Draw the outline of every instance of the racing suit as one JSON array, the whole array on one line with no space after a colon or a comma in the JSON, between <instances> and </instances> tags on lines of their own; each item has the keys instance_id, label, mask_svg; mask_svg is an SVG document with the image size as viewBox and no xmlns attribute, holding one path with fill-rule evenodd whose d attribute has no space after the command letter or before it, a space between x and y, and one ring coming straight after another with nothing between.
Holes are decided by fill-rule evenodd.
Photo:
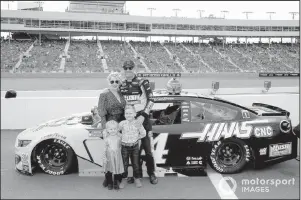
<instances>
[{"instance_id":1,"label":"racing suit","mask_svg":"<svg viewBox=\"0 0 301 200\"><path fill-rule=\"evenodd\" d=\"M135 75L131 81L127 80L123 81L120 87L120 91L123 96L128 104L134 105L137 113L136 117L141 115L144 117L143 126L145 128L147 135L141 139L141 147L145 152L147 171L149 176L154 175L155 168L155 164L154 159L152 154L151 141L152 133L151 135L152 127L151 122L149 118L149 112L153 104L150 98L152 95L152 91L148 80L141 79ZM142 162L139 168L139 176L142 177ZM141 155L141 150L140 152Z\"/></svg>"}]
</instances>

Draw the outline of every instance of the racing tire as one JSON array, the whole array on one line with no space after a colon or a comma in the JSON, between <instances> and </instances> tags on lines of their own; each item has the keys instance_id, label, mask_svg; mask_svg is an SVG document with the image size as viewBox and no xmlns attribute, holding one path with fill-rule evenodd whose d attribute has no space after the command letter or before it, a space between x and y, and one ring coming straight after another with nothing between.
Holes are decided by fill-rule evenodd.
<instances>
[{"instance_id":1,"label":"racing tire","mask_svg":"<svg viewBox=\"0 0 301 200\"><path fill-rule=\"evenodd\" d=\"M41 144L41 145L38 152L37 151L36 158L37 162L42 171L48 174L53 175L64 175L70 173L72 169L72 165L74 162L75 158L75 154L70 145L64 141L59 139L51 139Z\"/></svg>"},{"instance_id":2,"label":"racing tire","mask_svg":"<svg viewBox=\"0 0 301 200\"><path fill-rule=\"evenodd\" d=\"M210 152L208 162L211 167L212 168L219 173L224 174L232 174L241 172L247 164L250 159L251 155L251 151L249 146L242 140L235 138L229 138L231 139L227 139L213 143L213 146Z\"/></svg>"}]
</instances>

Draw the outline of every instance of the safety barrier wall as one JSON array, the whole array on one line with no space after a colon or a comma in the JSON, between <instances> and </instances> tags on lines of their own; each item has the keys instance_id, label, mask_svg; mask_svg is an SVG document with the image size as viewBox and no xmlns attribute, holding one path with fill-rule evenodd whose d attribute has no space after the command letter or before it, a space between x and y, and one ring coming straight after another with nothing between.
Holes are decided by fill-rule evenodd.
<instances>
[{"instance_id":1,"label":"safety barrier wall","mask_svg":"<svg viewBox=\"0 0 301 200\"><path fill-rule=\"evenodd\" d=\"M5 91L1 91L1 129L25 129L49 120L66 116L77 113L85 112L89 112L93 105L97 105L98 100L98 96L101 91L91 90L85 91L28 91L18 92L18 95L16 99L4 99ZM261 88L240 88L235 89L229 88L220 89L216 94L216 96L245 106L250 106L254 103L257 102L269 104L282 108L290 112L293 126L297 125L299 122L299 87L291 87L289 88L271 88L269 92L263 93ZM206 89L202 89L198 90L188 90L186 91L196 92L204 94L208 94L212 90Z\"/></svg>"}]
</instances>

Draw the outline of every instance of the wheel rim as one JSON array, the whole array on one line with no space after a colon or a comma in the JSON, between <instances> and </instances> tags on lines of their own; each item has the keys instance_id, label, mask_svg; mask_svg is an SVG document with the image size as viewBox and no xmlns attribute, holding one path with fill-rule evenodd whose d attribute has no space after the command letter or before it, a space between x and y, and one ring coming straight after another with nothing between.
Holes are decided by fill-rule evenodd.
<instances>
[{"instance_id":1,"label":"wheel rim","mask_svg":"<svg viewBox=\"0 0 301 200\"><path fill-rule=\"evenodd\" d=\"M217 155L219 163L223 165L228 167L232 167L238 164L241 160L243 156L243 150L240 145L237 144L232 142L228 142L223 144L222 145L217 153Z\"/></svg>"},{"instance_id":2,"label":"wheel rim","mask_svg":"<svg viewBox=\"0 0 301 200\"><path fill-rule=\"evenodd\" d=\"M53 143L55 144L50 144L45 148L44 155L44 162L48 165L54 168L60 168L64 166L68 161L68 154L65 148L65 147L60 144L57 144Z\"/></svg>"}]
</instances>

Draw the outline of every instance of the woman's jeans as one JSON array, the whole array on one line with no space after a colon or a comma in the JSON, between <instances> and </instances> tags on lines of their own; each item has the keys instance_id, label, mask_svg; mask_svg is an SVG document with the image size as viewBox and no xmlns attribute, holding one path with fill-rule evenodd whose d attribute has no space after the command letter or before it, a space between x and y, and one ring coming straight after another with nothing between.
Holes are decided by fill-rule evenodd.
<instances>
[{"instance_id":1,"label":"woman's jeans","mask_svg":"<svg viewBox=\"0 0 301 200\"><path fill-rule=\"evenodd\" d=\"M122 155L123 159L124 167L124 171L123 178L127 178L128 177L128 173L129 159L131 159L131 161L133 169L133 174L134 178L141 178L139 175L139 144L136 144L132 146L126 146L122 145L121 150Z\"/></svg>"}]
</instances>

